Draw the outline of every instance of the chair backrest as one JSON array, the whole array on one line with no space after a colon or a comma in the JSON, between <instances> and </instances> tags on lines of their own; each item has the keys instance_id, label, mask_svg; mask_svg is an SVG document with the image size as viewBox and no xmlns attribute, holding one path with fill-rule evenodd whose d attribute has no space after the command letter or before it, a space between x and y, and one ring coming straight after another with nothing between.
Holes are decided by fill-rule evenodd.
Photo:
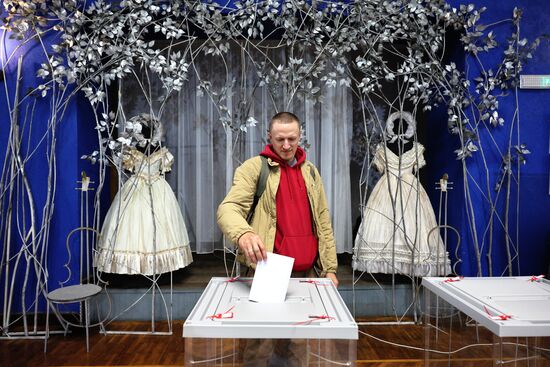
<instances>
[{"instance_id":1,"label":"chair backrest","mask_svg":"<svg viewBox=\"0 0 550 367\"><path fill-rule=\"evenodd\" d=\"M68 272L67 278L63 281L59 282L61 288L71 281L73 271L71 264L73 251L71 246L74 234L80 233L80 240L77 247L79 254L79 283L84 284L91 283L96 284L99 279L93 267L93 251L95 251L95 245L99 238L100 234L96 229L89 227L78 227L69 232L66 238L66 249L68 258L64 266Z\"/></svg>"}]
</instances>

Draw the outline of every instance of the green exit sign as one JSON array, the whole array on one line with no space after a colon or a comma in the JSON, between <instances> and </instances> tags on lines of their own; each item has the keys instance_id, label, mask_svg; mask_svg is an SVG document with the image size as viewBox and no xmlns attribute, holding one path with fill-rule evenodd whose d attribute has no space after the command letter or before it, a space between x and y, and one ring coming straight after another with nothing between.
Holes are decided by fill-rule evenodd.
<instances>
[{"instance_id":1,"label":"green exit sign","mask_svg":"<svg viewBox=\"0 0 550 367\"><path fill-rule=\"evenodd\" d=\"M550 75L520 75L520 89L550 89Z\"/></svg>"}]
</instances>

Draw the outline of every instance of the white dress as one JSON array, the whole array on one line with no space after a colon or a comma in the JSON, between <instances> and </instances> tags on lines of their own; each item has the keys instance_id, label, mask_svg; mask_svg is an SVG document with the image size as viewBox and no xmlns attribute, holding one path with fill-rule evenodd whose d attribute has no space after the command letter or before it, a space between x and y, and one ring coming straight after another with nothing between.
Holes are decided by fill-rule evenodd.
<instances>
[{"instance_id":1,"label":"white dress","mask_svg":"<svg viewBox=\"0 0 550 367\"><path fill-rule=\"evenodd\" d=\"M420 276L448 275L451 271L449 258L440 235L439 229L431 230L437 226L434 210L425 191L413 172L426 164L423 156L424 148L420 143L414 143L413 147L402 154L401 159L383 144L377 146L374 158L375 167L383 174L373 189L363 213L362 222L355 240L355 248L352 266L356 270L374 273L397 273Z\"/></svg>"},{"instance_id":2,"label":"white dress","mask_svg":"<svg viewBox=\"0 0 550 367\"><path fill-rule=\"evenodd\" d=\"M186 266L192 262L192 258L187 231L177 200L171 188L164 178L164 173L170 171L174 156L164 147L148 156L132 148L123 158L123 168L134 173L126 182L116 196L105 218L95 259L95 263L99 270L107 273L152 275L173 271Z\"/></svg>"}]
</instances>

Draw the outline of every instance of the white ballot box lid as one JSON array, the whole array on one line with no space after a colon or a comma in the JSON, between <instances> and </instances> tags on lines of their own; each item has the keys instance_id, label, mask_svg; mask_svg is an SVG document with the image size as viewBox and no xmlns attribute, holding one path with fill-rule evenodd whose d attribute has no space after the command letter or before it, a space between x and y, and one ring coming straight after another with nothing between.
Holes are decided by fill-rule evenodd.
<instances>
[{"instance_id":1,"label":"white ballot box lid","mask_svg":"<svg viewBox=\"0 0 550 367\"><path fill-rule=\"evenodd\" d=\"M240 278L236 279L215 277L212 278L184 324L183 337L220 338L319 339L358 339L358 327L330 278L291 278L284 303L256 303L248 300L252 278Z\"/></svg>"},{"instance_id":2,"label":"white ballot box lid","mask_svg":"<svg viewBox=\"0 0 550 367\"><path fill-rule=\"evenodd\" d=\"M429 277L423 278L422 284L425 288L446 301L487 328L500 337L516 336L521 337L550 336L550 283L546 280L539 277L483 277L461 278L447 278ZM425 312L435 311L432 309Z\"/></svg>"}]
</instances>

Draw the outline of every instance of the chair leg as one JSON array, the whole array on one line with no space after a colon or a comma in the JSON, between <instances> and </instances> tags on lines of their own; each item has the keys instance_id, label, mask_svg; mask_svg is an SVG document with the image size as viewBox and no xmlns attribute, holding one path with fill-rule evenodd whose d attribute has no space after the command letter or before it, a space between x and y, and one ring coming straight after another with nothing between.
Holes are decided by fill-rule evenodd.
<instances>
[{"instance_id":1,"label":"chair leg","mask_svg":"<svg viewBox=\"0 0 550 367\"><path fill-rule=\"evenodd\" d=\"M95 303L95 307L97 311L97 319L99 322L99 333L103 335L106 335L106 330L101 317L100 310L97 300L98 299L94 299Z\"/></svg>"},{"instance_id":2,"label":"chair leg","mask_svg":"<svg viewBox=\"0 0 550 367\"><path fill-rule=\"evenodd\" d=\"M88 299L87 299L85 300L84 301L85 322L86 340L86 344L87 352L89 352L89 306L88 308L89 304Z\"/></svg>"},{"instance_id":3,"label":"chair leg","mask_svg":"<svg viewBox=\"0 0 550 367\"><path fill-rule=\"evenodd\" d=\"M69 326L68 322L67 322L63 320L62 319L61 323L64 330L64 334L63 334L66 339L69 330Z\"/></svg>"},{"instance_id":4,"label":"chair leg","mask_svg":"<svg viewBox=\"0 0 550 367\"><path fill-rule=\"evenodd\" d=\"M47 344L49 336L49 309L50 305L49 301L46 300L46 307L47 305L46 314L46 322L45 329L44 348L44 354L46 354L47 350Z\"/></svg>"}]
</instances>

